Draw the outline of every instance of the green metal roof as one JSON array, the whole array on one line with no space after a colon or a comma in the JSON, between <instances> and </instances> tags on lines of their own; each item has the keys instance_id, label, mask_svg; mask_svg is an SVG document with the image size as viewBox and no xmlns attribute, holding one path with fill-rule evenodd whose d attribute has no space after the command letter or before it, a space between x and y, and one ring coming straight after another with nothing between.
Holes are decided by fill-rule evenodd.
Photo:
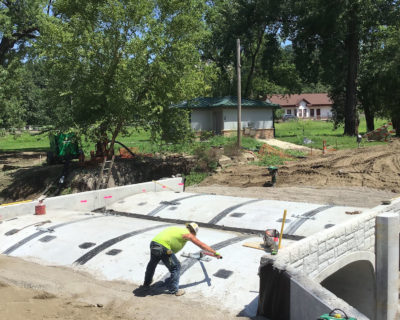
<instances>
[{"instance_id":1,"label":"green metal roof","mask_svg":"<svg viewBox=\"0 0 400 320\"><path fill-rule=\"evenodd\" d=\"M226 96L224 97L202 97L196 98L173 105L171 107L191 109L202 109L224 107L232 107L237 108L237 97L233 96ZM281 107L277 104L275 104L264 101L258 100L247 99L241 98L241 106L247 108L255 107L256 108L273 108L277 109Z\"/></svg>"}]
</instances>

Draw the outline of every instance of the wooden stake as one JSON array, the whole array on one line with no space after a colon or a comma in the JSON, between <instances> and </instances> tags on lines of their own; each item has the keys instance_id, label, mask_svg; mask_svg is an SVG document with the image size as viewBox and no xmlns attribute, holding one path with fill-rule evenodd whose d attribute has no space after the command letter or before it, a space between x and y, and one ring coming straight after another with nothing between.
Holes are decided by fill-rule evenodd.
<instances>
[{"instance_id":1,"label":"wooden stake","mask_svg":"<svg viewBox=\"0 0 400 320\"><path fill-rule=\"evenodd\" d=\"M285 208L282 221L281 230L279 238L278 249L282 248L281 247L281 243L283 234L284 226L286 218L287 211Z\"/></svg>"}]
</instances>

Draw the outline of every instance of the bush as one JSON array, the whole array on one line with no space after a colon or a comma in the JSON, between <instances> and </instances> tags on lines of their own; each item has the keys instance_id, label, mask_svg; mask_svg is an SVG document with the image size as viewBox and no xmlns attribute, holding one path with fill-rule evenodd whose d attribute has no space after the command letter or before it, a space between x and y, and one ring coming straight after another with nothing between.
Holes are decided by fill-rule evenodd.
<instances>
[{"instance_id":1,"label":"bush","mask_svg":"<svg viewBox=\"0 0 400 320\"><path fill-rule=\"evenodd\" d=\"M206 141L212 138L213 138L214 134L213 131L201 131L200 136L200 141Z\"/></svg>"},{"instance_id":2,"label":"bush","mask_svg":"<svg viewBox=\"0 0 400 320\"><path fill-rule=\"evenodd\" d=\"M285 115L285 110L283 109L275 109L274 112L274 119L277 120L282 120L284 113Z\"/></svg>"},{"instance_id":3,"label":"bush","mask_svg":"<svg viewBox=\"0 0 400 320\"><path fill-rule=\"evenodd\" d=\"M198 184L204 180L208 175L208 173L202 172L197 172L193 171L188 175L186 177L186 186L189 186Z\"/></svg>"},{"instance_id":4,"label":"bush","mask_svg":"<svg viewBox=\"0 0 400 320\"><path fill-rule=\"evenodd\" d=\"M214 148L209 148L204 145L202 145L195 148L194 153L198 160L197 163L195 170L198 171L206 172L213 171L217 168L218 164L219 154L218 150Z\"/></svg>"}]
</instances>

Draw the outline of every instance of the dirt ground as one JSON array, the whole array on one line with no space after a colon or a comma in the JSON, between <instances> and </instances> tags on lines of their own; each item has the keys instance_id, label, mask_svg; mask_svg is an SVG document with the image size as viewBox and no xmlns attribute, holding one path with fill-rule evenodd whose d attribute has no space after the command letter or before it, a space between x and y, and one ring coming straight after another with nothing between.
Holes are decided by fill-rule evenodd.
<instances>
[{"instance_id":1,"label":"dirt ground","mask_svg":"<svg viewBox=\"0 0 400 320\"><path fill-rule=\"evenodd\" d=\"M223 311L214 306L207 305L204 300L186 295L179 297L166 294L141 296L135 296L132 292L136 287L130 284L97 280L87 274L69 268L44 266L39 264L7 256L0 256L0 319L9 320L36 320L51 319L74 320L133 320L168 319L174 320L181 319L221 319L238 318L234 315L229 316Z\"/></svg>"},{"instance_id":2,"label":"dirt ground","mask_svg":"<svg viewBox=\"0 0 400 320\"><path fill-rule=\"evenodd\" d=\"M33 166L39 166L46 161L46 154L43 152L7 152L0 154L0 192L12 184L17 179L16 175L21 175L21 173L27 170ZM0 204L2 199L0 194Z\"/></svg>"},{"instance_id":3,"label":"dirt ground","mask_svg":"<svg viewBox=\"0 0 400 320\"><path fill-rule=\"evenodd\" d=\"M177 297L163 294L143 297L136 296L131 292L136 288L129 284L117 282L105 282L70 268L51 267L10 257L0 256L0 319L28 319L32 320L53 319L95 319L104 320L119 319L123 320L132 319L222 319L237 318L236 314L229 316L222 310L210 305L200 297L185 296ZM400 141L394 141L387 145L341 151L330 152L326 155L313 155L299 161L289 162L279 167L276 186L272 187L264 187L272 180L266 168L253 165L233 163L228 165L219 172L209 177L197 186L187 187L186 192L203 192L246 197L308 202L365 207L373 207L385 200L399 196L400 190ZM43 160L39 154L24 154L20 157L14 154L0 156L0 166L6 165L23 166L39 165ZM27 179L22 175L17 175L18 170L0 171L0 190L13 183L14 179ZM45 170L44 166L37 170ZM39 174L46 176L44 171Z\"/></svg>"},{"instance_id":4,"label":"dirt ground","mask_svg":"<svg viewBox=\"0 0 400 320\"><path fill-rule=\"evenodd\" d=\"M278 168L277 181L273 188L264 185L270 185L271 177L267 169L256 165L231 164L215 174L207 178L197 186L189 187L186 191L202 192L249 197L294 201L298 201L367 207L377 206L381 201L393 198L400 194L400 139L385 145L376 146L365 148L329 152L325 155L314 155L298 161L288 162Z\"/></svg>"}]
</instances>

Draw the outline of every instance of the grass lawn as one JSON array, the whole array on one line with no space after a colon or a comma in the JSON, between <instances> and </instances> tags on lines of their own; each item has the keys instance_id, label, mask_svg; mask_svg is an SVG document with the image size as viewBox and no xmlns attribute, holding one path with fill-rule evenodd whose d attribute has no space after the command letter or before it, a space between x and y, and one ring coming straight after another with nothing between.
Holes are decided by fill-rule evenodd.
<instances>
[{"instance_id":1,"label":"grass lawn","mask_svg":"<svg viewBox=\"0 0 400 320\"><path fill-rule=\"evenodd\" d=\"M49 147L49 139L47 134L32 135L28 132L24 132L20 134L5 134L4 136L0 136L0 152L19 151L48 151Z\"/></svg>"},{"instance_id":2,"label":"grass lawn","mask_svg":"<svg viewBox=\"0 0 400 320\"><path fill-rule=\"evenodd\" d=\"M172 152L192 154L200 146L207 148L213 146L222 146L236 143L236 137L229 137L215 136L207 141L197 142L191 142L180 144L156 144L151 142L150 137L150 133L143 130L138 130L131 128L126 136L120 135L116 140L128 147L137 147L140 153ZM40 134L32 134L28 132L24 132L20 134L7 134L3 136L0 136L0 152L25 151L48 151L50 147L48 133ZM242 137L242 147L253 150L262 144L252 138ZM95 150L95 144L91 142L86 142L83 136L82 142L82 146L86 156L89 156L91 150ZM116 155L121 145L115 144Z\"/></svg>"},{"instance_id":3,"label":"grass lawn","mask_svg":"<svg viewBox=\"0 0 400 320\"><path fill-rule=\"evenodd\" d=\"M311 147L321 149L323 140L327 142L328 148L343 149L357 147L356 137L351 137L343 136L343 127L334 130L333 126L333 122L304 120L292 121L276 123L276 138L282 140L300 145L304 145L304 138L308 139L313 142L305 145ZM126 136L121 135L116 139L128 147L137 147L140 153L172 152L194 154L199 147L206 148L213 146L219 146L234 145L236 142L236 137L230 137L214 136L207 141L199 142L191 142L180 144L159 144L151 143L150 138L150 133L143 130L138 130L130 127ZM31 134L27 131L20 134L7 134L0 137L0 152L13 151L49 151L49 141L47 133L41 134ZM242 146L247 149L254 150L261 146L261 143L251 138L242 137ZM88 142L83 138L82 145L86 156L90 156L90 150L95 150L94 143ZM361 118L359 130L362 135L366 131L365 119ZM375 122L376 129L389 121L382 119L378 119ZM365 142L366 145L380 144L385 142ZM115 149L117 155L120 147L117 143ZM265 164L270 164L267 160Z\"/></svg>"},{"instance_id":4,"label":"grass lawn","mask_svg":"<svg viewBox=\"0 0 400 320\"><path fill-rule=\"evenodd\" d=\"M343 136L344 127L342 126L334 130L333 122L327 121L300 120L296 121L291 121L276 123L275 125L276 131L275 129L276 138L284 141L315 148L322 149L323 140L325 140L328 148L343 149L356 148L357 146L356 137ZM360 122L359 131L362 136L366 132L366 126L365 119L361 117ZM375 129L391 121L383 119L375 119ZM366 146L386 143L384 142L368 142L363 140ZM305 138L313 142L306 144L303 143Z\"/></svg>"},{"instance_id":5,"label":"grass lawn","mask_svg":"<svg viewBox=\"0 0 400 320\"><path fill-rule=\"evenodd\" d=\"M38 134L32 134L27 131L17 134L7 134L3 136L0 136L0 152L15 151L49 151L50 146L48 133ZM141 152L150 152L157 147L155 146L151 146L150 141L150 134L142 130L129 129L129 135L125 136L119 136L117 140L129 147L138 147ZM89 156L91 150L95 150L95 144L91 142L85 141L84 136L81 143L86 156ZM120 146L116 144L115 149L118 150Z\"/></svg>"}]
</instances>

